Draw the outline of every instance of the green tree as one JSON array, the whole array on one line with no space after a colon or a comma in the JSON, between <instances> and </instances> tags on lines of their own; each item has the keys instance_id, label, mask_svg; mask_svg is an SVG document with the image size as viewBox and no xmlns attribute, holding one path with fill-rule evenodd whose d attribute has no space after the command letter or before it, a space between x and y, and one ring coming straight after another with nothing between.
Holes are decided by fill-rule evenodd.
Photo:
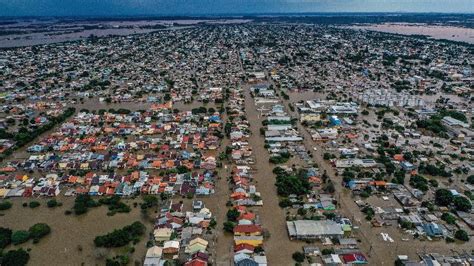
<instances>
[{"instance_id":1,"label":"green tree","mask_svg":"<svg viewBox=\"0 0 474 266\"><path fill-rule=\"evenodd\" d=\"M465 212L469 212L471 210L472 206L471 202L466 198L462 196L458 196L454 198L454 203L456 210Z\"/></svg>"},{"instance_id":2,"label":"green tree","mask_svg":"<svg viewBox=\"0 0 474 266\"><path fill-rule=\"evenodd\" d=\"M58 203L56 199L52 199L47 202L47 206L50 208L54 208L54 207L58 206Z\"/></svg>"},{"instance_id":3,"label":"green tree","mask_svg":"<svg viewBox=\"0 0 474 266\"><path fill-rule=\"evenodd\" d=\"M457 230L454 235L456 239L467 242L468 240L469 242L469 237L466 231L462 230Z\"/></svg>"},{"instance_id":4,"label":"green tree","mask_svg":"<svg viewBox=\"0 0 474 266\"><path fill-rule=\"evenodd\" d=\"M227 213L227 219L232 222L236 222L238 217L240 216L240 214L238 210L234 208L230 209L229 209Z\"/></svg>"},{"instance_id":5,"label":"green tree","mask_svg":"<svg viewBox=\"0 0 474 266\"><path fill-rule=\"evenodd\" d=\"M8 228L0 227L0 250L3 249L11 243L12 234L12 230Z\"/></svg>"},{"instance_id":6,"label":"green tree","mask_svg":"<svg viewBox=\"0 0 474 266\"><path fill-rule=\"evenodd\" d=\"M34 242L38 242L41 238L47 235L51 232L51 230L50 226L45 223L39 223L35 224L29 228L30 237L34 239L33 240Z\"/></svg>"},{"instance_id":7,"label":"green tree","mask_svg":"<svg viewBox=\"0 0 474 266\"><path fill-rule=\"evenodd\" d=\"M469 175L471 176L468 176L466 181L470 184L473 184L474 186L474 175Z\"/></svg>"},{"instance_id":8,"label":"green tree","mask_svg":"<svg viewBox=\"0 0 474 266\"><path fill-rule=\"evenodd\" d=\"M4 266L22 266L27 264L29 260L30 256L28 252L20 248L21 249L15 250L11 250L2 256L1 265Z\"/></svg>"},{"instance_id":9,"label":"green tree","mask_svg":"<svg viewBox=\"0 0 474 266\"><path fill-rule=\"evenodd\" d=\"M438 189L435 193L435 201L438 205L443 206L447 206L451 204L454 198L452 194L449 190L445 189Z\"/></svg>"},{"instance_id":10,"label":"green tree","mask_svg":"<svg viewBox=\"0 0 474 266\"><path fill-rule=\"evenodd\" d=\"M41 204L37 201L32 201L29 203L29 207L32 208L36 208L40 206Z\"/></svg>"},{"instance_id":11,"label":"green tree","mask_svg":"<svg viewBox=\"0 0 474 266\"><path fill-rule=\"evenodd\" d=\"M451 224L455 224L456 220L456 218L452 215L451 214L446 212L442 214L441 219L445 221L446 223Z\"/></svg>"},{"instance_id":12,"label":"green tree","mask_svg":"<svg viewBox=\"0 0 474 266\"><path fill-rule=\"evenodd\" d=\"M301 252L297 252L299 251L295 252L292 255L293 260L295 260L295 261L300 263L304 262L305 258L305 255Z\"/></svg>"},{"instance_id":13,"label":"green tree","mask_svg":"<svg viewBox=\"0 0 474 266\"><path fill-rule=\"evenodd\" d=\"M4 202L0 202L0 210L6 210L11 208L12 207L12 203L9 201L2 201Z\"/></svg>"},{"instance_id":14,"label":"green tree","mask_svg":"<svg viewBox=\"0 0 474 266\"><path fill-rule=\"evenodd\" d=\"M28 231L20 230L19 231L15 231L12 235L12 243L15 245L21 244L27 242L30 238L30 234Z\"/></svg>"},{"instance_id":15,"label":"green tree","mask_svg":"<svg viewBox=\"0 0 474 266\"><path fill-rule=\"evenodd\" d=\"M225 231L228 232L233 233L233 230L236 225L234 222L228 221L226 222L224 222L223 226Z\"/></svg>"}]
</instances>

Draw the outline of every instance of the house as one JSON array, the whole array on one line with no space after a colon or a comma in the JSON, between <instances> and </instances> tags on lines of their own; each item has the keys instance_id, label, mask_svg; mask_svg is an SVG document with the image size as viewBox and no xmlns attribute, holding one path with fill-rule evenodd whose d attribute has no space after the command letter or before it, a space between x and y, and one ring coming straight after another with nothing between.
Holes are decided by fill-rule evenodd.
<instances>
[{"instance_id":1,"label":"house","mask_svg":"<svg viewBox=\"0 0 474 266\"><path fill-rule=\"evenodd\" d=\"M310 246L303 246L303 250L305 255L308 256L319 256L321 253L319 248L318 247Z\"/></svg>"},{"instance_id":2,"label":"house","mask_svg":"<svg viewBox=\"0 0 474 266\"><path fill-rule=\"evenodd\" d=\"M261 226L252 224L250 225L244 225L240 224L234 227L234 235L239 236L258 236L262 234L262 230Z\"/></svg>"},{"instance_id":3,"label":"house","mask_svg":"<svg viewBox=\"0 0 474 266\"><path fill-rule=\"evenodd\" d=\"M239 244L234 247L234 252L237 253L253 254L254 252L255 247L251 245L247 244Z\"/></svg>"},{"instance_id":4,"label":"house","mask_svg":"<svg viewBox=\"0 0 474 266\"><path fill-rule=\"evenodd\" d=\"M189 243L185 250L185 253L192 254L193 254L197 252L205 252L207 248L209 242L199 237L197 237L189 242Z\"/></svg>"},{"instance_id":5,"label":"house","mask_svg":"<svg viewBox=\"0 0 474 266\"><path fill-rule=\"evenodd\" d=\"M162 248L157 246L153 246L148 249L146 255L144 262L144 266L160 266L161 264Z\"/></svg>"},{"instance_id":6,"label":"house","mask_svg":"<svg viewBox=\"0 0 474 266\"><path fill-rule=\"evenodd\" d=\"M334 254L330 254L330 255L323 256L322 259L324 263L324 265L328 265L333 266L338 265L342 265L342 261L338 255Z\"/></svg>"},{"instance_id":7,"label":"house","mask_svg":"<svg viewBox=\"0 0 474 266\"><path fill-rule=\"evenodd\" d=\"M439 224L432 222L430 223L426 223L422 224L423 231L425 232L427 236L432 237L440 238L444 236L444 233L443 226Z\"/></svg>"},{"instance_id":8,"label":"house","mask_svg":"<svg viewBox=\"0 0 474 266\"><path fill-rule=\"evenodd\" d=\"M332 126L335 127L341 126L342 123L340 119L336 116L331 116L329 120Z\"/></svg>"},{"instance_id":9,"label":"house","mask_svg":"<svg viewBox=\"0 0 474 266\"><path fill-rule=\"evenodd\" d=\"M255 247L260 246L263 244L263 236L259 235L261 236L234 236L234 241L235 245L243 244L247 244L251 245Z\"/></svg>"},{"instance_id":10,"label":"house","mask_svg":"<svg viewBox=\"0 0 474 266\"><path fill-rule=\"evenodd\" d=\"M355 264L367 264L368 262L367 258L361 253L348 253L350 254L345 254L341 255L342 259L344 262L344 263L352 265Z\"/></svg>"},{"instance_id":11,"label":"house","mask_svg":"<svg viewBox=\"0 0 474 266\"><path fill-rule=\"evenodd\" d=\"M155 241L160 242L170 240L171 236L173 232L174 231L170 228L159 228L154 230L154 235Z\"/></svg>"},{"instance_id":12,"label":"house","mask_svg":"<svg viewBox=\"0 0 474 266\"><path fill-rule=\"evenodd\" d=\"M169 255L176 254L179 252L180 246L180 242L178 241L171 240L169 241L164 242L162 253L165 254Z\"/></svg>"}]
</instances>

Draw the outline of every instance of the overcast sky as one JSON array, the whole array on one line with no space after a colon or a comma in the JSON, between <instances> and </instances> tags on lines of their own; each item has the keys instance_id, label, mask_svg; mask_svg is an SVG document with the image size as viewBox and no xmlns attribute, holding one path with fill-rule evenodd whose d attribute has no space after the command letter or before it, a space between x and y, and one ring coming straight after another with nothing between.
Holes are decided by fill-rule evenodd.
<instances>
[{"instance_id":1,"label":"overcast sky","mask_svg":"<svg viewBox=\"0 0 474 266\"><path fill-rule=\"evenodd\" d=\"M311 12L437 12L474 13L474 0L0 0L0 16L66 16L73 15L88 16L139 15L208 15L264 13Z\"/></svg>"}]
</instances>

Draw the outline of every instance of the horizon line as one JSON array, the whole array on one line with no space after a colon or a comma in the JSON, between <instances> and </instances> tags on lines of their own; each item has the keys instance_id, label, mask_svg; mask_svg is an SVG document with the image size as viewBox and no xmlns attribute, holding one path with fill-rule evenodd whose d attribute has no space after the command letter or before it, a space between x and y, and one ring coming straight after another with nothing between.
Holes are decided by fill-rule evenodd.
<instances>
[{"instance_id":1,"label":"horizon line","mask_svg":"<svg viewBox=\"0 0 474 266\"><path fill-rule=\"evenodd\" d=\"M222 13L208 14L204 13L200 14L171 14L167 15L163 14L122 14L100 15L31 15L9 16L0 15L0 19L13 19L36 18L207 18L211 17L222 18L251 17L262 17L269 16L278 17L301 16L305 16L344 15L400 15L465 15L474 16L474 12L423 12L401 11L375 12L377 11L359 12L348 11L328 12L320 11L322 12L252 12L230 13Z\"/></svg>"}]
</instances>

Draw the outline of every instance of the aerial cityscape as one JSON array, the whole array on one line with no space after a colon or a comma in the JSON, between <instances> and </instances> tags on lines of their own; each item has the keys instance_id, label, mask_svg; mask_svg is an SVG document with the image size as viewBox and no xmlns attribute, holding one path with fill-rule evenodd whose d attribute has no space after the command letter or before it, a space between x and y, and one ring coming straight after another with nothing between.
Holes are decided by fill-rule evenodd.
<instances>
[{"instance_id":1,"label":"aerial cityscape","mask_svg":"<svg viewBox=\"0 0 474 266\"><path fill-rule=\"evenodd\" d=\"M339 13L306 13L314 10L259 10L257 15L237 8L230 16L229 5L214 15L201 15L201 6L189 15L173 11L167 15L136 15L140 11L106 16L108 0L104 0L103 9L84 17L87 7L75 7L45 16L44 10L7 3L0 13L0 266L40 265L249 266L298 265L474 265L474 7L468 1L456 0L458 9L443 14L436 8L445 1L432 0L433 10L416 5L393 10L359 11L355 2ZM66 5L55 0L40 0L51 5ZM397 0L387 0L387 6L395 5ZM395 13L406 8L408 13Z\"/></svg>"}]
</instances>

